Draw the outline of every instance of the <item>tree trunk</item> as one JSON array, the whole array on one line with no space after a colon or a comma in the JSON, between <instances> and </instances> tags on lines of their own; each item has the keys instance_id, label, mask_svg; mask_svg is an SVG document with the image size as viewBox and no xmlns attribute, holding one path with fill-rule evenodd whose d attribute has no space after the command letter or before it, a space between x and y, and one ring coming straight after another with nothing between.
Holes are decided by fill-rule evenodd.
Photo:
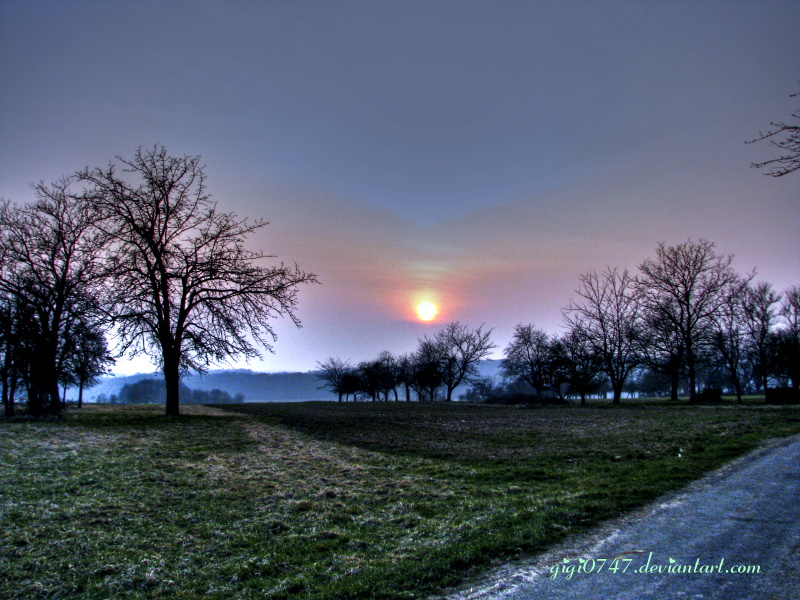
<instances>
[{"instance_id":1,"label":"tree trunk","mask_svg":"<svg viewBox=\"0 0 800 600\"><path fill-rule=\"evenodd\" d=\"M696 368L693 353L687 353L687 362L689 382L689 402L694 404L697 400L696 381Z\"/></svg>"},{"instance_id":2,"label":"tree trunk","mask_svg":"<svg viewBox=\"0 0 800 600\"><path fill-rule=\"evenodd\" d=\"M612 392L613 396L612 400L612 404L620 404L621 396L623 385L623 381L617 378L615 373L613 369L609 369L609 377L611 381Z\"/></svg>"},{"instance_id":3,"label":"tree trunk","mask_svg":"<svg viewBox=\"0 0 800 600\"><path fill-rule=\"evenodd\" d=\"M176 352L172 351L164 352L164 363L163 370L166 387L166 416L179 416L180 412L179 405L180 365L179 359Z\"/></svg>"},{"instance_id":4,"label":"tree trunk","mask_svg":"<svg viewBox=\"0 0 800 600\"><path fill-rule=\"evenodd\" d=\"M58 386L57 367L56 369L57 361L55 349L52 352L48 351L44 362L42 371L43 381L43 390L47 403L47 410L50 414L59 415L62 411L62 404Z\"/></svg>"},{"instance_id":5,"label":"tree trunk","mask_svg":"<svg viewBox=\"0 0 800 600\"><path fill-rule=\"evenodd\" d=\"M680 372L679 368L674 365L670 369L670 399L673 401L677 401L680 382Z\"/></svg>"},{"instance_id":6,"label":"tree trunk","mask_svg":"<svg viewBox=\"0 0 800 600\"><path fill-rule=\"evenodd\" d=\"M78 405L78 408L82 408L82 397L84 385L84 381L81 379L79 383Z\"/></svg>"},{"instance_id":7,"label":"tree trunk","mask_svg":"<svg viewBox=\"0 0 800 600\"><path fill-rule=\"evenodd\" d=\"M11 367L11 354L12 350L7 343L5 351L4 363L2 369L2 400L4 408L4 413L6 417L13 417L15 413L13 395L9 393L9 389L11 386L11 378L16 376Z\"/></svg>"},{"instance_id":8,"label":"tree trunk","mask_svg":"<svg viewBox=\"0 0 800 600\"><path fill-rule=\"evenodd\" d=\"M612 383L613 395L612 404L620 404L621 401L622 385L617 382Z\"/></svg>"},{"instance_id":9,"label":"tree trunk","mask_svg":"<svg viewBox=\"0 0 800 600\"><path fill-rule=\"evenodd\" d=\"M9 384L8 401L8 405L6 407L6 411L7 416L15 416L15 396L17 384L17 371L16 364L12 367L11 374Z\"/></svg>"},{"instance_id":10,"label":"tree trunk","mask_svg":"<svg viewBox=\"0 0 800 600\"><path fill-rule=\"evenodd\" d=\"M28 411L36 419L42 417L46 408L46 394L44 386L46 379L46 374L44 373L40 363L32 361L30 363L28 376L25 380L26 382L28 401Z\"/></svg>"}]
</instances>

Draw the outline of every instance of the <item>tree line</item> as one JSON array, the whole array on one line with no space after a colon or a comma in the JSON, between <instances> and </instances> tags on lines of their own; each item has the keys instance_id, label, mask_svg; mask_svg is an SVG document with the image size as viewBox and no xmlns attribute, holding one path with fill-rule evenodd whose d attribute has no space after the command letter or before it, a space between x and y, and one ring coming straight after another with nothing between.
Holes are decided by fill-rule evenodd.
<instances>
[{"instance_id":1,"label":"tree line","mask_svg":"<svg viewBox=\"0 0 800 600\"><path fill-rule=\"evenodd\" d=\"M118 394L112 394L108 396L101 394L95 399L98 404L163 404L166 400L166 388L163 379L143 379L137 382L124 384ZM216 388L209 390L191 389L181 381L179 388L180 400L181 404L225 404L245 402L245 396L240 393L233 395L225 391Z\"/></svg>"},{"instance_id":2,"label":"tree line","mask_svg":"<svg viewBox=\"0 0 800 600\"><path fill-rule=\"evenodd\" d=\"M220 210L206 191L204 167L199 156L171 156L163 146L139 148L131 159L118 157L103 168L85 168L52 184L34 184L35 201L24 206L0 200L0 336L2 396L6 416L15 414L15 396L21 391L33 416L61 413L64 403L62 393L68 386L79 386L79 404L83 388L104 373L113 360L106 341L110 335L119 342L115 355L147 354L157 362L164 375L166 414L179 415L181 373L189 369L200 371L233 357L258 357L262 348L271 351L275 336L269 320L283 315L299 325L295 312L299 285L316 282L316 276L293 265L275 264L276 257L245 248L247 238L268 224L262 220L251 221Z\"/></svg>"},{"instance_id":3,"label":"tree line","mask_svg":"<svg viewBox=\"0 0 800 600\"><path fill-rule=\"evenodd\" d=\"M398 389L406 401L411 401L413 395L418 400L434 400L442 396L444 400L450 401L454 390L461 384L474 381L478 375L477 364L489 355L494 346L490 340L491 330L481 326L473 330L458 321L450 324L430 338L426 336L420 340L418 349L413 353L397 357L387 351L381 352L376 359L362 362L355 366L338 358L332 357L318 364L317 374L325 387L337 395L340 402L350 398L367 397L373 401L394 399L399 400Z\"/></svg>"},{"instance_id":4,"label":"tree line","mask_svg":"<svg viewBox=\"0 0 800 600\"><path fill-rule=\"evenodd\" d=\"M780 294L767 282L755 282L755 273L739 274L732 266L733 256L717 254L714 242L702 239L671 246L658 244L654 257L642 261L635 275L613 267L580 275L576 296L563 310L563 334L553 336L531 324L517 324L502 361L503 386L481 378L477 366L496 347L491 340L492 331L483 325L474 330L459 322L449 324L431 338L423 337L415 351L398 357L384 351L376 359L353 365L334 356L318 364L318 377L341 401L358 397L374 400L452 400L453 389L462 384L471 384L470 399L525 393L535 397L580 397L583 403L589 395L610 390L613 403L619 403L624 389L677 398L682 392L695 402L704 389L735 394L740 402L744 393L765 393L769 387L789 387L797 398L800 381L800 287L794 285Z\"/></svg>"}]
</instances>

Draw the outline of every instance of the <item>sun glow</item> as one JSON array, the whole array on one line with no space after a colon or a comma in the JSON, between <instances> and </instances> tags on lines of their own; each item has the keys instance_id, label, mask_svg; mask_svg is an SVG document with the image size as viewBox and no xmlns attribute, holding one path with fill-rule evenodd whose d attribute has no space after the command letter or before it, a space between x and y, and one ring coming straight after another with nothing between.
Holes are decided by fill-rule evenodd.
<instances>
[{"instance_id":1,"label":"sun glow","mask_svg":"<svg viewBox=\"0 0 800 600\"><path fill-rule=\"evenodd\" d=\"M425 321L432 321L438 312L438 310L436 306L430 302L425 301L416 306L416 311L418 316L420 320Z\"/></svg>"}]
</instances>

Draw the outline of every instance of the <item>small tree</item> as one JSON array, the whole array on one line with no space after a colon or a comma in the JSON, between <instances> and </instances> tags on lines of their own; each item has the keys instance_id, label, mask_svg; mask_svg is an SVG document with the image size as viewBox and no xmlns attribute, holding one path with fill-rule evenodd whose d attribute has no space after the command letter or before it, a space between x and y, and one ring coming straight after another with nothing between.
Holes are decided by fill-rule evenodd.
<instances>
[{"instance_id":1,"label":"small tree","mask_svg":"<svg viewBox=\"0 0 800 600\"><path fill-rule=\"evenodd\" d=\"M774 362L771 355L773 332L777 317L780 300L780 295L774 291L769 283L762 282L754 286L746 285L739 296L743 322L745 330L746 343L751 355L757 381L757 388L761 388L765 393L768 387L769 377Z\"/></svg>"},{"instance_id":2,"label":"small tree","mask_svg":"<svg viewBox=\"0 0 800 600\"><path fill-rule=\"evenodd\" d=\"M783 328L778 332L779 357L780 363L779 368L791 381L792 388L796 391L800 388L800 286L792 286L785 292L780 311L780 316Z\"/></svg>"},{"instance_id":3,"label":"small tree","mask_svg":"<svg viewBox=\"0 0 800 600\"><path fill-rule=\"evenodd\" d=\"M608 268L601 273L589 272L579 277L581 285L576 292L581 300L572 303L563 311L569 330L580 332L592 349L592 353L598 359L602 372L607 375L611 383L613 394L613 403L619 403L625 382L641 362L640 310L633 293L633 280L626 269L621 272L615 269Z\"/></svg>"},{"instance_id":4,"label":"small tree","mask_svg":"<svg viewBox=\"0 0 800 600\"><path fill-rule=\"evenodd\" d=\"M434 343L440 355L440 373L442 382L445 387L445 401L451 401L454 389L464 382L469 383L478 375L477 366L480 361L488 356L495 346L490 340L492 329L484 330L482 325L471 331L466 325L456 321L447 325L444 329L436 333L434 337Z\"/></svg>"},{"instance_id":5,"label":"small tree","mask_svg":"<svg viewBox=\"0 0 800 600\"><path fill-rule=\"evenodd\" d=\"M414 382L414 364L413 357L405 353L396 360L397 370L397 384L403 386L405 398L407 402L411 402L411 392Z\"/></svg>"},{"instance_id":6,"label":"small tree","mask_svg":"<svg viewBox=\"0 0 800 600\"><path fill-rule=\"evenodd\" d=\"M651 373L649 378L651 382L662 380L669 382L669 395L671 400L677 401L680 389L685 379L685 349L682 338L676 331L671 320L659 313L649 312L642 315L640 321L641 326L638 333L640 341L639 345L641 352L640 356L642 363L648 367Z\"/></svg>"},{"instance_id":7,"label":"small tree","mask_svg":"<svg viewBox=\"0 0 800 600\"><path fill-rule=\"evenodd\" d=\"M501 368L505 378L514 381L523 381L529 384L539 396L550 386L553 360L552 344L553 340L547 333L531 324L517 324L515 328L512 340L504 350L504 358L501 364Z\"/></svg>"},{"instance_id":8,"label":"small tree","mask_svg":"<svg viewBox=\"0 0 800 600\"><path fill-rule=\"evenodd\" d=\"M713 339L713 348L718 354L727 373L727 377L737 396L737 402L742 404L743 373L745 369L746 355L746 342L747 330L745 319L744 301L748 289L746 285L735 285L729 292L730 301L720 306L720 312L715 321L716 328Z\"/></svg>"},{"instance_id":9,"label":"small tree","mask_svg":"<svg viewBox=\"0 0 800 600\"><path fill-rule=\"evenodd\" d=\"M154 356L163 371L166 384L166 415L179 415L179 377L184 369L203 371L211 364L239 356L247 358L260 356L257 346L271 351L276 337L268 321L275 316L286 316L299 326L295 312L299 285L316 281L315 275L301 271L297 266L264 266L262 261L276 257L245 249L245 242L250 235L268 224L261 220L253 222L219 211L206 192L204 170L199 156L170 156L163 146L148 150L138 149L130 160L117 157L118 164L111 162L106 168L84 169L78 176L89 186L86 197L102 214L101 227L110 240L105 257L112 286L109 306L123 350Z\"/></svg>"},{"instance_id":10,"label":"small tree","mask_svg":"<svg viewBox=\"0 0 800 600\"><path fill-rule=\"evenodd\" d=\"M107 373L107 368L115 361L109 352L104 332L97 325L93 326L84 322L80 322L68 332L65 341L65 354L66 352L64 371L70 381L78 387L78 408L82 407L84 389L89 388L98 383L99 377Z\"/></svg>"},{"instance_id":11,"label":"small tree","mask_svg":"<svg viewBox=\"0 0 800 600\"><path fill-rule=\"evenodd\" d=\"M349 363L338 358L330 357L324 361L317 363L317 378L325 382L321 387L330 391L338 395L338 401L342 402L344 396L347 390L348 375L353 373L353 366Z\"/></svg>"},{"instance_id":12,"label":"small tree","mask_svg":"<svg viewBox=\"0 0 800 600\"><path fill-rule=\"evenodd\" d=\"M566 384L568 394L579 394L582 405L586 403L586 397L598 389L605 381L602 372L602 364L593 347L586 332L579 328L571 328L563 338L553 339L552 348L552 353L554 364L554 371L561 383Z\"/></svg>"},{"instance_id":13,"label":"small tree","mask_svg":"<svg viewBox=\"0 0 800 600\"><path fill-rule=\"evenodd\" d=\"M410 386L415 390L419 401L427 400L432 401L436 398L437 391L443 384L443 358L440 346L434 341L426 337L420 340L418 349L411 358L412 370L410 377Z\"/></svg>"},{"instance_id":14,"label":"small tree","mask_svg":"<svg viewBox=\"0 0 800 600\"><path fill-rule=\"evenodd\" d=\"M95 226L97 215L94 206L82 204L71 190L73 180L64 178L50 185L39 183L33 187L37 199L32 204L20 206L5 201L0 204L0 289L7 298L13 299L13 306L19 320L14 344L20 373L27 387L29 409L36 417L45 412L59 413L62 407L58 385L65 375L60 368L64 342L73 332L70 328L78 322L91 322L99 319L100 309L98 299L100 275L99 259L104 237Z\"/></svg>"},{"instance_id":15,"label":"small tree","mask_svg":"<svg viewBox=\"0 0 800 600\"><path fill-rule=\"evenodd\" d=\"M5 417L12 417L16 415L15 395L21 372L21 342L20 333L21 327L20 316L17 305L17 299L8 293L0 295L0 342L2 346L3 358L0 367L0 375L2 379L2 399Z\"/></svg>"},{"instance_id":16,"label":"small tree","mask_svg":"<svg viewBox=\"0 0 800 600\"><path fill-rule=\"evenodd\" d=\"M650 318L669 325L675 334L675 339L684 349L689 381L690 401L697 401L697 363L703 349L712 343L715 321L720 314L721 307L730 301L728 291L741 279L731 267L733 256L717 256L713 242L701 239L697 242L689 241L670 248L662 243L658 245L655 259L647 259L640 266L641 276L636 280L637 300L643 312Z\"/></svg>"}]
</instances>

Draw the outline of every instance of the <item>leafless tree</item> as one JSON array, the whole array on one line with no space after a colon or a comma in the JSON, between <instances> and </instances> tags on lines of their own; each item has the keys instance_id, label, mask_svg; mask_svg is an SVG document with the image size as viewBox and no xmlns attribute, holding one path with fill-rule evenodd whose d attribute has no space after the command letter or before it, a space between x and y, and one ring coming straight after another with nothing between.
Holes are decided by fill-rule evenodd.
<instances>
[{"instance_id":1,"label":"leafless tree","mask_svg":"<svg viewBox=\"0 0 800 600\"><path fill-rule=\"evenodd\" d=\"M5 201L0 204L0 290L12 300L18 316L25 314L24 322L19 322L19 335L17 352L18 367L27 387L29 410L36 416L46 411L58 413L62 408L58 385L63 376L60 361L64 354L63 345L74 324L80 322L95 326L101 315L98 297L101 270L99 264L103 235L95 228L96 214L92 205L83 205L71 191L73 180L64 178L50 185L41 182L33 187L37 199L32 204L20 206Z\"/></svg>"},{"instance_id":2,"label":"leafless tree","mask_svg":"<svg viewBox=\"0 0 800 600\"><path fill-rule=\"evenodd\" d=\"M729 301L720 306L720 310L714 322L716 327L713 337L713 348L718 353L722 364L728 373L728 378L736 393L738 403L742 403L743 383L743 374L746 368L746 346L748 331L745 308L745 303L750 287L736 282L728 292Z\"/></svg>"},{"instance_id":3,"label":"leafless tree","mask_svg":"<svg viewBox=\"0 0 800 600\"><path fill-rule=\"evenodd\" d=\"M338 401L341 403L346 392L347 377L353 373L354 367L348 362L338 358L330 357L324 361L317 363L317 378L324 382L322 387L329 390L338 395Z\"/></svg>"},{"instance_id":4,"label":"leafless tree","mask_svg":"<svg viewBox=\"0 0 800 600\"><path fill-rule=\"evenodd\" d=\"M12 417L16 415L15 395L20 376L21 352L20 343L21 315L19 314L17 298L7 292L0 295L0 347L2 351L2 365L0 365L0 377L2 381L2 399L5 417Z\"/></svg>"},{"instance_id":5,"label":"leafless tree","mask_svg":"<svg viewBox=\"0 0 800 600\"><path fill-rule=\"evenodd\" d=\"M784 176L800 169L800 111L796 111L790 115L796 122L792 123L776 122L771 122L769 131L761 132L756 138L745 143L753 143L768 140L772 146L778 148L781 153L777 158L750 164L754 168L760 168L769 167L769 170L764 174L776 177ZM800 94L796 93L789 96L795 97Z\"/></svg>"},{"instance_id":6,"label":"leafless tree","mask_svg":"<svg viewBox=\"0 0 800 600\"><path fill-rule=\"evenodd\" d=\"M301 271L297 265L263 265L264 261L275 257L244 248L249 235L268 224L262 220L251 221L218 210L206 192L204 169L198 156L170 156L162 145L146 150L139 148L130 160L119 157L105 168L85 169L78 175L88 187L86 197L102 214L101 228L109 238L107 259L113 286L108 308L114 316L115 329L125 351L154 355L163 371L166 383L166 415L179 415L179 387L181 371L188 369L202 371L210 365L238 356L259 357L258 346L271 351L276 337L268 320L277 316L288 316L298 327L300 323L295 313L299 285L317 281L315 275Z\"/></svg>"},{"instance_id":7,"label":"leafless tree","mask_svg":"<svg viewBox=\"0 0 800 600\"><path fill-rule=\"evenodd\" d=\"M495 346L491 341L491 329L484 330L484 324L472 331L466 325L457 321L449 324L434 335L434 342L439 352L441 363L441 379L445 389L445 401L451 401L453 390L462 383L467 383L477 376L477 366L480 361L488 356Z\"/></svg>"},{"instance_id":8,"label":"leafless tree","mask_svg":"<svg viewBox=\"0 0 800 600\"><path fill-rule=\"evenodd\" d=\"M409 385L416 393L419 401L434 401L437 396L437 390L442 386L443 378L443 359L441 348L434 340L424 337L419 342L418 349L410 356L411 370L409 378Z\"/></svg>"},{"instance_id":9,"label":"leafless tree","mask_svg":"<svg viewBox=\"0 0 800 600\"><path fill-rule=\"evenodd\" d=\"M682 337L676 331L671 318L666 318L663 314L645 312L640 317L641 326L638 333L640 340L641 357L642 363L648 367L654 377L662 376L669 380L670 399L674 401L678 400L680 386L686 370L685 349Z\"/></svg>"},{"instance_id":10,"label":"leafless tree","mask_svg":"<svg viewBox=\"0 0 800 600\"><path fill-rule=\"evenodd\" d=\"M741 279L732 267L733 255L721 256L714 251L715 243L701 239L696 242L690 240L675 246L658 245L655 258L645 260L639 267L641 274L635 281L636 299L645 315L650 318L660 320L669 326L675 334L675 340L684 350L689 382L690 401L696 401L697 363L701 350L710 344L715 330L715 321L721 313L722 307L730 300L728 292Z\"/></svg>"},{"instance_id":11,"label":"leafless tree","mask_svg":"<svg viewBox=\"0 0 800 600\"><path fill-rule=\"evenodd\" d=\"M537 328L532 324L517 324L515 328L512 340L504 350L504 358L501 364L502 372L505 378L514 381L523 381L530 385L540 397L549 386L553 358L552 345L553 339L543 330Z\"/></svg>"},{"instance_id":12,"label":"leafless tree","mask_svg":"<svg viewBox=\"0 0 800 600\"><path fill-rule=\"evenodd\" d=\"M411 392L414 382L414 364L413 355L405 354L397 358L396 362L397 368L397 377L398 385L402 385L405 393L405 400L409 403L411 400Z\"/></svg>"},{"instance_id":13,"label":"leafless tree","mask_svg":"<svg viewBox=\"0 0 800 600\"><path fill-rule=\"evenodd\" d=\"M743 321L746 333L746 342L752 356L755 374L758 381L758 386L766 393L771 368L773 362L771 354L773 332L777 317L781 298L779 294L774 291L769 283L762 282L754 286L748 285L743 288L740 301Z\"/></svg>"},{"instance_id":14,"label":"leafless tree","mask_svg":"<svg viewBox=\"0 0 800 600\"><path fill-rule=\"evenodd\" d=\"M579 276L580 286L576 292L581 300L569 304L564 311L566 323L570 330L579 330L587 339L611 383L614 403L620 403L623 386L632 372L641 363L640 342L640 308L634 297L633 280L627 270L619 271L610 267L599 273L593 271Z\"/></svg>"},{"instance_id":15,"label":"leafless tree","mask_svg":"<svg viewBox=\"0 0 800 600\"><path fill-rule=\"evenodd\" d=\"M785 328L800 339L800 286L793 286L785 291L783 302L780 309L780 315Z\"/></svg>"},{"instance_id":16,"label":"leafless tree","mask_svg":"<svg viewBox=\"0 0 800 600\"><path fill-rule=\"evenodd\" d=\"M796 392L800 386L800 286L793 286L785 291L780 311L780 316L783 326L778 335L781 349L781 356L784 366L784 371L791 381L792 386Z\"/></svg>"},{"instance_id":17,"label":"leafless tree","mask_svg":"<svg viewBox=\"0 0 800 600\"><path fill-rule=\"evenodd\" d=\"M591 343L587 332L578 327L574 327L563 336L552 341L552 352L554 360L554 371L559 382L566 384L568 394L579 394L583 406L586 402L587 395L595 391L606 381L603 375L602 365Z\"/></svg>"},{"instance_id":18,"label":"leafless tree","mask_svg":"<svg viewBox=\"0 0 800 600\"><path fill-rule=\"evenodd\" d=\"M392 391L397 402L398 398L396 387L399 383L398 377L397 360L389 351L382 351L376 359L360 362L356 370L360 383L360 391L366 394L374 401L382 400L387 402Z\"/></svg>"},{"instance_id":19,"label":"leafless tree","mask_svg":"<svg viewBox=\"0 0 800 600\"><path fill-rule=\"evenodd\" d=\"M62 370L65 384L78 387L78 408L83 407L83 390L98 383L99 377L107 373L107 368L115 361L109 350L105 335L102 329L97 324L87 323L80 320L67 330L63 345L64 355L63 362L64 366Z\"/></svg>"}]
</instances>

